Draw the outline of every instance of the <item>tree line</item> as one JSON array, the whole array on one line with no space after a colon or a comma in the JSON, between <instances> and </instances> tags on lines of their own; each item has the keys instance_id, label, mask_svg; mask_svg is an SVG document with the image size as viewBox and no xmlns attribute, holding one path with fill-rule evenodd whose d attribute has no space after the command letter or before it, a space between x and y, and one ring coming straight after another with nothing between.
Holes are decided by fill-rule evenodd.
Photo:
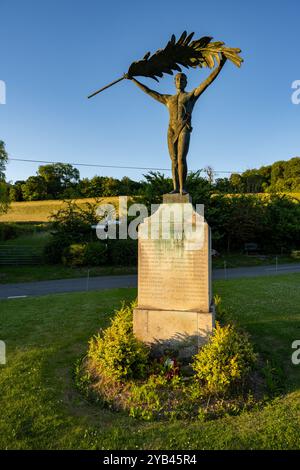
<instances>
[{"instance_id":1,"label":"tree line","mask_svg":"<svg viewBox=\"0 0 300 470\"><path fill-rule=\"evenodd\" d=\"M143 194L151 178L152 172L145 176L143 181L135 181L126 176L121 179L105 176L95 176L91 178L80 178L79 170L70 164L60 163L54 163L39 166L36 175L31 176L25 180L19 180L14 183L7 183L8 196L11 201L27 201L51 199L85 198L90 197L103 197L125 195L129 196ZM295 192L300 191L300 157L294 157L287 161L278 161L268 166L264 166L258 169L250 169L240 174L232 173L229 177L215 178L214 170L208 167L203 170L199 170L197 182L205 187L209 186L215 193L226 194L266 193L275 192ZM0 167L0 178L3 177L3 168ZM171 178L165 178L170 187Z\"/></svg>"},{"instance_id":2,"label":"tree line","mask_svg":"<svg viewBox=\"0 0 300 470\"><path fill-rule=\"evenodd\" d=\"M291 195L281 193L300 190L296 183L300 178L300 158L296 157L286 162L276 162L272 165L255 170L249 170L239 175L233 174L228 178L215 179L213 170L208 167L205 171L189 172L187 179L187 187L194 204L200 203L205 205L205 217L212 229L214 247L221 251L230 251L241 250L246 242L256 242L263 252L287 253L300 247L300 207L299 200ZM73 199L79 197L96 197L126 195L131 196L132 201L146 204L148 208L153 204L162 202L162 194L172 191L172 179L158 172L148 172L142 181L134 181L127 177L120 179L102 176L80 179L79 171L70 164L57 163L39 166L36 176L31 176L26 180L12 184L6 183L4 175L7 156L4 144L0 140L0 213L5 208L6 200L4 192L13 200L66 199ZM53 246L59 251L59 255L73 243L86 243L90 236L92 224L94 220L94 209L82 220L82 213L71 205L70 209L73 215L64 212L67 223L72 225L72 229L66 233L65 225L60 218L59 223L64 233L57 230L50 251L54 260ZM76 239L70 238L70 233L76 234ZM75 227L71 224L75 221L80 225ZM259 192L267 193L263 196L255 194ZM131 257L133 251L129 251Z\"/></svg>"},{"instance_id":3,"label":"tree line","mask_svg":"<svg viewBox=\"0 0 300 470\"><path fill-rule=\"evenodd\" d=\"M263 166L258 169L251 169L247 170L241 174L233 173L227 181L224 181L224 185L229 184L229 188L233 193L237 193L290 192L300 192L300 157L294 157L287 161L276 161L271 165Z\"/></svg>"}]
</instances>

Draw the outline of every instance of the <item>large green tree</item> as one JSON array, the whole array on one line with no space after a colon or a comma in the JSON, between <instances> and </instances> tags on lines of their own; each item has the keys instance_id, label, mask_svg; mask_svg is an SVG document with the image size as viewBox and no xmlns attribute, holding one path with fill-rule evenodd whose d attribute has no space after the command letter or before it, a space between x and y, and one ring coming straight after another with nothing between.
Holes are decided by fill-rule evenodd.
<instances>
[{"instance_id":1,"label":"large green tree","mask_svg":"<svg viewBox=\"0 0 300 470\"><path fill-rule=\"evenodd\" d=\"M0 142L0 181L4 181L5 179L5 171L6 165L8 158L7 152L6 151L4 142L1 139Z\"/></svg>"},{"instance_id":2,"label":"large green tree","mask_svg":"<svg viewBox=\"0 0 300 470\"><path fill-rule=\"evenodd\" d=\"M39 166L37 174L44 179L47 189L47 193L50 197L55 198L63 197L67 196L66 191L71 189L78 183L80 176L79 170L75 168L70 164L58 163L50 164Z\"/></svg>"},{"instance_id":3,"label":"large green tree","mask_svg":"<svg viewBox=\"0 0 300 470\"><path fill-rule=\"evenodd\" d=\"M22 186L22 192L24 199L28 201L39 200L47 199L47 189L45 184L45 180L40 176L30 176Z\"/></svg>"},{"instance_id":4,"label":"large green tree","mask_svg":"<svg viewBox=\"0 0 300 470\"><path fill-rule=\"evenodd\" d=\"M24 197L22 188L25 183L25 181L23 180L17 180L19 181L15 181L15 183L9 187L9 194L10 200L15 202L19 202L24 200Z\"/></svg>"},{"instance_id":5,"label":"large green tree","mask_svg":"<svg viewBox=\"0 0 300 470\"><path fill-rule=\"evenodd\" d=\"M0 214L6 212L8 209L9 204L8 189L7 185L5 182L5 173L6 163L8 159L8 156L6 151L4 142L0 139Z\"/></svg>"}]
</instances>

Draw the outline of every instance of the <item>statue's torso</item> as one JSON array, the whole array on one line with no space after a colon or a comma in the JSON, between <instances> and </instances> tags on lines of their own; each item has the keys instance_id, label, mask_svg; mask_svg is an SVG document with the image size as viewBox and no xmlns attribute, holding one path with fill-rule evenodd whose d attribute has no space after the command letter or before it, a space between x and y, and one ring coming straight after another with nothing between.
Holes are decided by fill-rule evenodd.
<instances>
[{"instance_id":1,"label":"statue's torso","mask_svg":"<svg viewBox=\"0 0 300 470\"><path fill-rule=\"evenodd\" d=\"M169 125L172 130L175 131L182 127L187 118L190 123L190 116L192 112L195 102L193 92L181 92L174 95L168 96L167 102L167 106L169 110L170 120Z\"/></svg>"}]
</instances>

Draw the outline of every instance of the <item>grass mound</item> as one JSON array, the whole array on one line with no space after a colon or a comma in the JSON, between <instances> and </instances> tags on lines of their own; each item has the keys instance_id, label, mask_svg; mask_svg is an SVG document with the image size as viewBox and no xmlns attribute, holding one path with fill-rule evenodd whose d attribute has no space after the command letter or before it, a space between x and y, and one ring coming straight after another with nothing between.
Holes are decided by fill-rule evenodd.
<instances>
[{"instance_id":1,"label":"grass mound","mask_svg":"<svg viewBox=\"0 0 300 470\"><path fill-rule=\"evenodd\" d=\"M117 410L126 410L131 416L149 420L156 419L209 418L251 407L256 401L251 394L249 376L256 362L257 357L247 335L233 324L222 326L217 322L216 327L209 340L192 359L189 367L178 361L178 351L170 351L158 359L153 357L149 348L135 338L133 331L133 310L135 303L127 306L123 305L115 314L109 327L101 331L90 340L87 355L81 364L76 369L77 384L85 394ZM218 298L218 308L224 319L224 312Z\"/></svg>"}]
</instances>

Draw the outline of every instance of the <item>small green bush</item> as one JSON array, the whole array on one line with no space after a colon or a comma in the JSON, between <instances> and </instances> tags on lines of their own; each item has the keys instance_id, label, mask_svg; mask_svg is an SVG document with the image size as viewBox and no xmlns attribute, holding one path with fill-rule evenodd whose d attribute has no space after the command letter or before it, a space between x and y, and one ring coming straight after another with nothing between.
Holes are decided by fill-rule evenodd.
<instances>
[{"instance_id":1,"label":"small green bush","mask_svg":"<svg viewBox=\"0 0 300 470\"><path fill-rule=\"evenodd\" d=\"M5 241L16 238L17 237L19 233L16 225L14 224L12 224L0 223L0 241Z\"/></svg>"},{"instance_id":2,"label":"small green bush","mask_svg":"<svg viewBox=\"0 0 300 470\"><path fill-rule=\"evenodd\" d=\"M62 260L64 264L68 266L75 267L84 266L86 263L85 257L86 255L86 244L84 243L75 243L77 244L72 244L66 248L63 252Z\"/></svg>"},{"instance_id":3,"label":"small green bush","mask_svg":"<svg viewBox=\"0 0 300 470\"><path fill-rule=\"evenodd\" d=\"M256 361L256 355L246 333L239 331L234 325L230 324L222 327L217 321L215 331L207 343L200 350L194 357L192 365L198 379L209 392L215 394L226 393L232 385L243 379L248 373Z\"/></svg>"},{"instance_id":4,"label":"small green bush","mask_svg":"<svg viewBox=\"0 0 300 470\"><path fill-rule=\"evenodd\" d=\"M63 254L61 258L64 264L68 266L74 267L87 266L99 266L103 265L107 263L107 249L104 243L97 241L99 242L83 243L75 243L70 245L64 249Z\"/></svg>"},{"instance_id":5,"label":"small green bush","mask_svg":"<svg viewBox=\"0 0 300 470\"><path fill-rule=\"evenodd\" d=\"M62 262L62 259L64 251L66 250L70 243L69 239L64 237L52 236L52 237L45 246L44 249L43 253L45 261L50 264L57 264Z\"/></svg>"},{"instance_id":6,"label":"small green bush","mask_svg":"<svg viewBox=\"0 0 300 470\"><path fill-rule=\"evenodd\" d=\"M216 320L222 325L229 323L229 315L227 309L226 310L223 306L221 297L217 294L214 297L214 303L216 315Z\"/></svg>"},{"instance_id":7,"label":"small green bush","mask_svg":"<svg viewBox=\"0 0 300 470\"><path fill-rule=\"evenodd\" d=\"M124 266L137 265L137 261L138 245L137 240L128 239L124 240L120 239L110 240L108 242L109 260L112 265L122 265Z\"/></svg>"},{"instance_id":8,"label":"small green bush","mask_svg":"<svg viewBox=\"0 0 300 470\"><path fill-rule=\"evenodd\" d=\"M133 304L127 306L123 305L111 321L111 325L90 340L87 355L76 367L75 374L76 384L84 395L113 409L127 411L130 416L147 420L166 419L171 420L197 418L201 421L239 412L253 407L255 403L251 393L244 394L251 382L244 380L257 359L246 334L230 324L222 327L217 323L214 333L207 344L203 346L193 360L188 370L176 358L169 355L154 358L149 348L134 337L133 330ZM238 389L233 389L232 384L239 384ZM216 298L219 306L222 299ZM225 397L226 391L231 392Z\"/></svg>"},{"instance_id":9,"label":"small green bush","mask_svg":"<svg viewBox=\"0 0 300 470\"><path fill-rule=\"evenodd\" d=\"M144 377L146 372L149 352L148 348L141 342L136 339L133 332L133 305L129 306L123 305L121 309L117 312L109 327L92 338L89 344L88 357L92 362L92 366L96 368L98 375L102 376L106 379L112 379L118 382L127 379Z\"/></svg>"},{"instance_id":10,"label":"small green bush","mask_svg":"<svg viewBox=\"0 0 300 470\"><path fill-rule=\"evenodd\" d=\"M291 257L295 259L300 259L300 250L293 250L291 253Z\"/></svg>"},{"instance_id":11,"label":"small green bush","mask_svg":"<svg viewBox=\"0 0 300 470\"><path fill-rule=\"evenodd\" d=\"M98 266L105 265L107 262L108 257L107 254L107 248L105 244L99 240L99 241L89 243L86 245L85 258L85 263L90 266Z\"/></svg>"}]
</instances>

